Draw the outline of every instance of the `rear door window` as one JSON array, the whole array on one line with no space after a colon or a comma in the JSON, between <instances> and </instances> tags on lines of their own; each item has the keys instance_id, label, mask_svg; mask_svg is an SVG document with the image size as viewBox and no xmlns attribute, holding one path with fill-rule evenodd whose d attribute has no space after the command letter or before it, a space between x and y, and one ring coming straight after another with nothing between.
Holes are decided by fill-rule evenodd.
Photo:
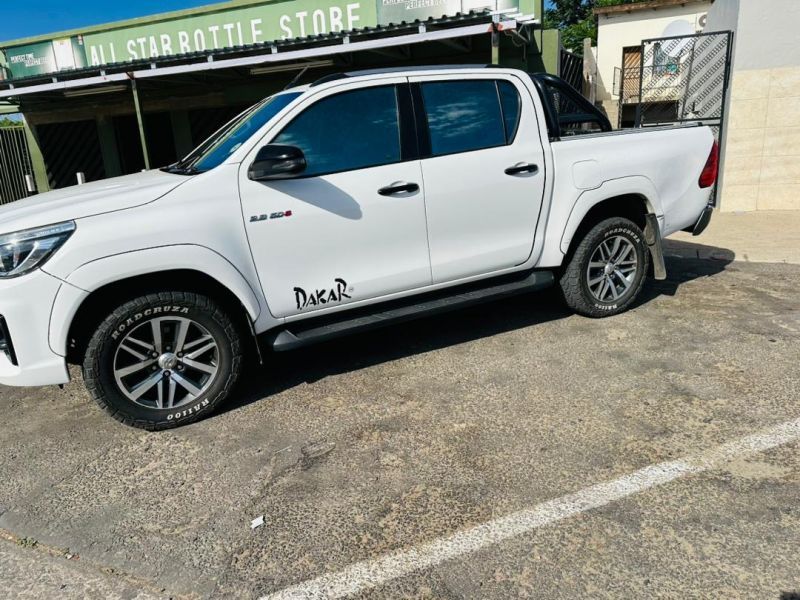
<instances>
[{"instance_id":1,"label":"rear door window","mask_svg":"<svg viewBox=\"0 0 800 600\"><path fill-rule=\"evenodd\" d=\"M519 118L519 96L513 85L506 81L483 80L451 81L421 83L421 90L429 131L431 154L437 156L478 150L505 145L512 140Z\"/></svg>"}]
</instances>

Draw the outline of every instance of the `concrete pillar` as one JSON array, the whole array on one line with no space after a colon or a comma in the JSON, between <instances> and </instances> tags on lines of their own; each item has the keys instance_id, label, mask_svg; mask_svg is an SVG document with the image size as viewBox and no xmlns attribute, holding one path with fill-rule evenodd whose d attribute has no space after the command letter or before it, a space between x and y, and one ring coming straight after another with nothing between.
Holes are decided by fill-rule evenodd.
<instances>
[{"instance_id":1,"label":"concrete pillar","mask_svg":"<svg viewBox=\"0 0 800 600\"><path fill-rule=\"evenodd\" d=\"M43 193L50 190L49 180L43 155L41 151L35 129L27 121L23 116L24 129L29 151L33 173L38 193Z\"/></svg>"},{"instance_id":2,"label":"concrete pillar","mask_svg":"<svg viewBox=\"0 0 800 600\"><path fill-rule=\"evenodd\" d=\"M102 116L96 119L100 149L103 161L106 177L114 177L122 175L122 171L116 137L112 119L108 117Z\"/></svg>"},{"instance_id":3,"label":"concrete pillar","mask_svg":"<svg viewBox=\"0 0 800 600\"><path fill-rule=\"evenodd\" d=\"M145 169L150 171L150 160L146 137L143 118L142 110L138 91L138 87L136 79L132 79L131 84L137 121L139 132L142 152L143 154Z\"/></svg>"}]
</instances>

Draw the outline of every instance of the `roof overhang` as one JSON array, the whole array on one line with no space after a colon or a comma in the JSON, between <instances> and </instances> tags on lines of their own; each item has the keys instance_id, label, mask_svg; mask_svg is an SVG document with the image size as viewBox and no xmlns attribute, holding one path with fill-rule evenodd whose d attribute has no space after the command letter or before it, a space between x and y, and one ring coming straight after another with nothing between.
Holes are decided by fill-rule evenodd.
<instances>
[{"instance_id":1,"label":"roof overhang","mask_svg":"<svg viewBox=\"0 0 800 600\"><path fill-rule=\"evenodd\" d=\"M630 13L638 11L649 10L671 7L713 2L713 0L641 0L643 1L623 4L618 4L593 8L594 15L611 16L622 13Z\"/></svg>"},{"instance_id":2,"label":"roof overhang","mask_svg":"<svg viewBox=\"0 0 800 600\"><path fill-rule=\"evenodd\" d=\"M292 62L296 63L357 52L394 48L422 43L453 40L489 33L492 29L492 15L482 14L368 30L328 35L263 45L230 51L217 51L198 56L165 58L154 61L111 65L20 80L0 81L0 99L17 98L33 94L99 86L111 83L247 67L253 68ZM516 30L516 20L503 18L499 24L501 30Z\"/></svg>"}]
</instances>

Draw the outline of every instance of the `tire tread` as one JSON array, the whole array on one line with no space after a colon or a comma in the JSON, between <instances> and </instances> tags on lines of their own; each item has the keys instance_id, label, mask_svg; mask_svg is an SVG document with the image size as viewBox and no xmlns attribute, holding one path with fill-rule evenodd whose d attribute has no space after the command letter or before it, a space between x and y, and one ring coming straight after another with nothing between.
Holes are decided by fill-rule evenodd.
<instances>
[{"instance_id":1,"label":"tire tread","mask_svg":"<svg viewBox=\"0 0 800 600\"><path fill-rule=\"evenodd\" d=\"M229 396L236 384L243 360L243 351L240 333L228 314L212 300L206 296L191 292L177 291L166 291L144 295L122 304L107 316L96 330L87 347L83 367L83 376L85 385L93 398L100 407L115 420L129 426L150 431L165 430L188 424L205 417L215 409ZM109 331L115 322L123 318L132 310L148 307L154 303L175 303L175 302L192 305L209 313L225 331L231 343L232 365L225 384L209 402L208 408L172 421L133 419L115 407L108 399L99 381L100 363L103 347L109 340Z\"/></svg>"},{"instance_id":2,"label":"tire tread","mask_svg":"<svg viewBox=\"0 0 800 600\"><path fill-rule=\"evenodd\" d=\"M597 239L605 230L623 227L631 229L643 240L644 236L638 226L628 219L621 217L613 217L601 221L589 230L579 243L560 279L560 286L564 300L570 308L579 314L593 318L599 318L616 315L628 309L638 296L644 284L649 267L649 251L645 245L643 255L642 275L639 279L632 295L615 310L604 310L597 308L587 296L583 287L583 264L589 253L593 252Z\"/></svg>"}]
</instances>

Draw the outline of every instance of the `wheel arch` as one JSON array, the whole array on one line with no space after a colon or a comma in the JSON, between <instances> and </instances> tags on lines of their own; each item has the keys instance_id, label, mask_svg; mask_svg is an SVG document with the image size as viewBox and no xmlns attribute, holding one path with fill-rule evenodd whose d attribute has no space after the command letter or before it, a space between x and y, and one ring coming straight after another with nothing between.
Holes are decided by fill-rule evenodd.
<instances>
[{"instance_id":1,"label":"wheel arch","mask_svg":"<svg viewBox=\"0 0 800 600\"><path fill-rule=\"evenodd\" d=\"M87 341L96 327L115 307L134 297L165 291L185 291L207 295L221 304L249 335L261 312L259 300L242 274L224 258L211 250L199 247L180 246L146 250L107 257L85 265L70 275L56 298L51 316L50 345L54 352L67 357L69 363L81 362ZM82 290L79 294L69 292Z\"/></svg>"},{"instance_id":2,"label":"wheel arch","mask_svg":"<svg viewBox=\"0 0 800 600\"><path fill-rule=\"evenodd\" d=\"M597 189L583 194L576 203L568 219L561 241L561 250L567 262L582 238L592 227L606 218L615 217L628 218L644 231L646 224L646 214L662 215L657 193L651 182L644 178L630 178L638 181L628 179L609 182Z\"/></svg>"},{"instance_id":3,"label":"wheel arch","mask_svg":"<svg viewBox=\"0 0 800 600\"><path fill-rule=\"evenodd\" d=\"M98 288L86 296L77 308L68 328L64 328L62 335L66 333L62 343L57 337L56 342L65 344L67 362L71 364L81 364L89 339L101 322L118 306L135 297L166 291L181 291L206 295L220 304L243 330L249 334L252 321L247 309L233 292L213 277L200 271L188 269L174 269L122 278Z\"/></svg>"}]
</instances>

